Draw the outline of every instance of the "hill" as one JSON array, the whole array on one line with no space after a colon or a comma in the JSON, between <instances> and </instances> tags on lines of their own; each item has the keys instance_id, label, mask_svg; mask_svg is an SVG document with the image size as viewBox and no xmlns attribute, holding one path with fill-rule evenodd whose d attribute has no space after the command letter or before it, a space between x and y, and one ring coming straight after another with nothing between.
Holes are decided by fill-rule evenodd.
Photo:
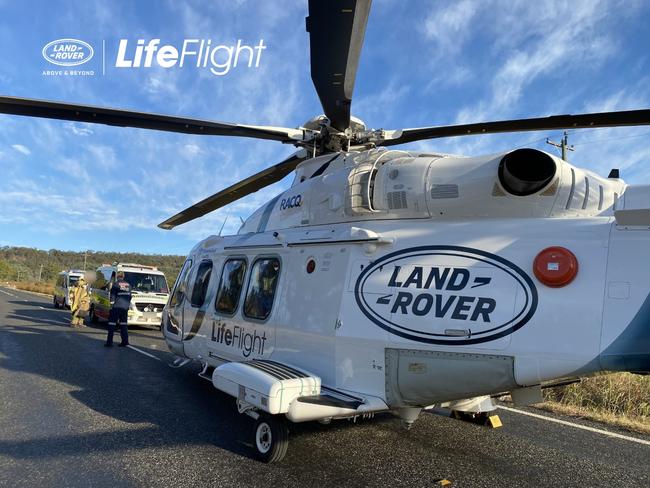
<instances>
[{"instance_id":1,"label":"hill","mask_svg":"<svg viewBox=\"0 0 650 488\"><path fill-rule=\"evenodd\" d=\"M33 248L4 246L0 248L0 280L13 281L41 281L47 283L53 283L58 273L69 268L84 269L84 261L86 270L93 270L102 264L116 262L127 262L153 266L156 266L165 273L171 286L175 280L185 259L185 256L152 254L128 253L118 253L98 251L79 252L55 250L46 251Z\"/></svg>"}]
</instances>

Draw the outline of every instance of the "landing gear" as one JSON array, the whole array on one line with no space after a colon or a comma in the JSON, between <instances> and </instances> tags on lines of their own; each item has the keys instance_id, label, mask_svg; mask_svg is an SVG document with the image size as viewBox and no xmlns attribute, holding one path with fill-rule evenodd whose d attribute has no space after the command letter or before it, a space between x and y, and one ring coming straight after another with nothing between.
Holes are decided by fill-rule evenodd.
<instances>
[{"instance_id":1,"label":"landing gear","mask_svg":"<svg viewBox=\"0 0 650 488\"><path fill-rule=\"evenodd\" d=\"M53 299L53 305L56 310L57 308L58 310L59 306L58 302L55 296Z\"/></svg>"},{"instance_id":2,"label":"landing gear","mask_svg":"<svg viewBox=\"0 0 650 488\"><path fill-rule=\"evenodd\" d=\"M502 426L499 416L494 412L465 412L456 410L452 410L450 416L455 419L464 421L493 428L497 428Z\"/></svg>"},{"instance_id":3,"label":"landing gear","mask_svg":"<svg viewBox=\"0 0 650 488\"><path fill-rule=\"evenodd\" d=\"M444 405L451 409L450 417L460 420L493 428L503 427L500 419L496 412L497 404L490 396L481 396L468 399L450 402Z\"/></svg>"},{"instance_id":4,"label":"landing gear","mask_svg":"<svg viewBox=\"0 0 650 488\"><path fill-rule=\"evenodd\" d=\"M288 445L288 427L285 419L279 417L260 414L254 425L254 435L253 444L256 456L262 462L269 463L281 461L286 456Z\"/></svg>"}]
</instances>

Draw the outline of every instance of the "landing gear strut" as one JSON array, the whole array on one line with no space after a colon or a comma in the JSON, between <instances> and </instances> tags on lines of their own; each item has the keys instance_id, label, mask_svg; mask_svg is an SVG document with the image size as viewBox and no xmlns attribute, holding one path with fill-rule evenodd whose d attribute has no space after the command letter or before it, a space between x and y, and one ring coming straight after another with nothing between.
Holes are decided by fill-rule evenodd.
<instances>
[{"instance_id":1,"label":"landing gear strut","mask_svg":"<svg viewBox=\"0 0 650 488\"><path fill-rule=\"evenodd\" d=\"M254 433L253 446L255 450L256 457L262 462L269 463L281 461L286 456L288 445L288 429L287 422L282 418L275 416L265 415L261 414L255 422L254 429Z\"/></svg>"},{"instance_id":2,"label":"landing gear strut","mask_svg":"<svg viewBox=\"0 0 650 488\"><path fill-rule=\"evenodd\" d=\"M480 425L484 425L493 428L497 428L503 426L496 412L496 402L489 396L478 397L450 402L444 406L451 408L451 417L460 420Z\"/></svg>"}]
</instances>

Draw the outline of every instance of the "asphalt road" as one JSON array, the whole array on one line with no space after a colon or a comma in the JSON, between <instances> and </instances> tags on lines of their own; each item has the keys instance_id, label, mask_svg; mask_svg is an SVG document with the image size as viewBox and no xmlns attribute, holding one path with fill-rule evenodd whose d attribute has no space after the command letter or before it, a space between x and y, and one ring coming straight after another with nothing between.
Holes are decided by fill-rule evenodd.
<instances>
[{"instance_id":1,"label":"asphalt road","mask_svg":"<svg viewBox=\"0 0 650 488\"><path fill-rule=\"evenodd\" d=\"M196 376L199 368L191 364L177 370L168 366L173 359L158 331L143 329L131 330L130 342L153 358L132 349L102 347L106 332L102 326L76 330L66 327L70 312L53 309L48 298L0 287L0 487L9 486L112 486L265 486L397 486L432 487L441 479L450 479L456 487L601 486L650 486L650 438L611 429L603 425L563 418L570 422L619 433L645 441L646 445L508 411L499 411L504 427L493 430L432 413L423 414L409 433L403 430L398 419L386 414L361 422L336 421L326 427L317 423L292 425L288 456L281 464L265 465L252 459L250 419L237 414L233 399L215 390L210 383Z\"/></svg>"}]
</instances>

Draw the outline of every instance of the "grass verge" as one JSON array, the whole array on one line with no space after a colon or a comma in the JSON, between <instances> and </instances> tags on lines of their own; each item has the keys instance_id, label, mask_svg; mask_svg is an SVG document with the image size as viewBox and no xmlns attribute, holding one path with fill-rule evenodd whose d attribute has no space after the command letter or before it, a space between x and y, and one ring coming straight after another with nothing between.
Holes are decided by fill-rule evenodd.
<instances>
[{"instance_id":1,"label":"grass verge","mask_svg":"<svg viewBox=\"0 0 650 488\"><path fill-rule=\"evenodd\" d=\"M54 296L54 285L50 283L34 282L9 282L8 284L13 287L17 289L39 293Z\"/></svg>"},{"instance_id":2,"label":"grass verge","mask_svg":"<svg viewBox=\"0 0 650 488\"><path fill-rule=\"evenodd\" d=\"M555 402L545 402L534 406L539 409L572 417L587 419L622 428L634 432L650 435L650 422L627 417L624 415L615 415L583 407L578 407Z\"/></svg>"},{"instance_id":3,"label":"grass verge","mask_svg":"<svg viewBox=\"0 0 650 488\"><path fill-rule=\"evenodd\" d=\"M546 402L535 406L542 409L567 415L585 418L621 427L633 431L645 434L650 434L650 376L643 376L626 373L616 373L612 374L602 374L585 379L580 383L545 390L544 395Z\"/></svg>"}]
</instances>

